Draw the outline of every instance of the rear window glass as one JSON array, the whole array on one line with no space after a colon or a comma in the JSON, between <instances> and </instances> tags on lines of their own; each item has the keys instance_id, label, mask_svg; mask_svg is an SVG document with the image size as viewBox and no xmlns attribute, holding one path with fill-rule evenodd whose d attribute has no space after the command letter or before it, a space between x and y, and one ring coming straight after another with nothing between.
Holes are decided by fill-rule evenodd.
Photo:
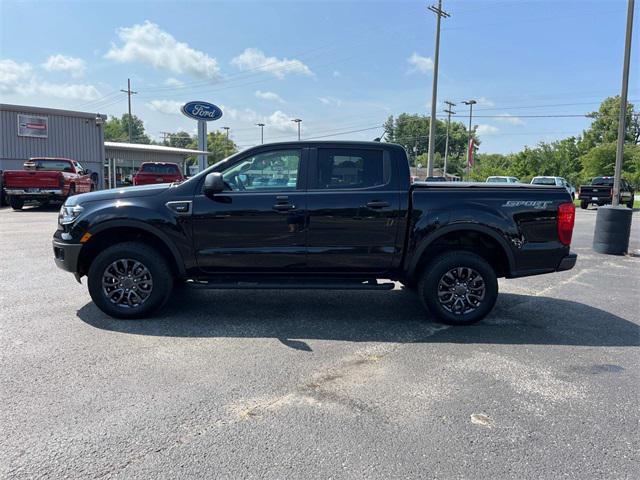
<instances>
[{"instance_id":1,"label":"rear window glass","mask_svg":"<svg viewBox=\"0 0 640 480\"><path fill-rule=\"evenodd\" d=\"M547 178L534 178L532 182L532 184L545 185L556 185L555 179L546 177Z\"/></svg>"},{"instance_id":2,"label":"rear window glass","mask_svg":"<svg viewBox=\"0 0 640 480\"><path fill-rule=\"evenodd\" d=\"M508 182L507 178L495 177L491 177L487 179L488 184L489 183L506 183Z\"/></svg>"},{"instance_id":3,"label":"rear window glass","mask_svg":"<svg viewBox=\"0 0 640 480\"><path fill-rule=\"evenodd\" d=\"M25 168L31 169L42 170L72 172L74 171L71 163L67 161L59 160L52 160L34 159L25 163Z\"/></svg>"},{"instance_id":4,"label":"rear window glass","mask_svg":"<svg viewBox=\"0 0 640 480\"><path fill-rule=\"evenodd\" d=\"M161 174L179 174L179 170L177 165L157 164L145 164L141 166L141 171L146 173Z\"/></svg>"},{"instance_id":5,"label":"rear window glass","mask_svg":"<svg viewBox=\"0 0 640 480\"><path fill-rule=\"evenodd\" d=\"M382 150L331 149L319 149L318 155L317 188L324 189L342 189L365 188L379 186L388 183L390 175L390 168L384 157Z\"/></svg>"},{"instance_id":6,"label":"rear window glass","mask_svg":"<svg viewBox=\"0 0 640 480\"><path fill-rule=\"evenodd\" d=\"M599 177L593 179L592 184L593 185L613 186L613 178L605 178Z\"/></svg>"}]
</instances>

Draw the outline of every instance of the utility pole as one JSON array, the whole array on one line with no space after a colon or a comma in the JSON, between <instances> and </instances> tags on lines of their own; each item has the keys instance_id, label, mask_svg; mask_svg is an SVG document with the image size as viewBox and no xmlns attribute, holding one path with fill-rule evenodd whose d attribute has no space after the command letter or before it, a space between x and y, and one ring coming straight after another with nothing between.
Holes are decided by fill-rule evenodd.
<instances>
[{"instance_id":1,"label":"utility pole","mask_svg":"<svg viewBox=\"0 0 640 480\"><path fill-rule=\"evenodd\" d=\"M617 141L616 158L614 178L613 195L612 206L615 207L619 205L620 180L623 160L624 147L626 128L627 100L631 48L634 7L634 0L628 0L628 4L625 46L622 82L619 121Z\"/></svg>"},{"instance_id":2,"label":"utility pole","mask_svg":"<svg viewBox=\"0 0 640 480\"><path fill-rule=\"evenodd\" d=\"M261 144L265 143L264 142L264 128L265 124L263 123L257 123L256 126L259 126L261 130Z\"/></svg>"},{"instance_id":3,"label":"utility pole","mask_svg":"<svg viewBox=\"0 0 640 480\"><path fill-rule=\"evenodd\" d=\"M469 180L470 174L471 162L471 158L473 146L472 139L473 139L472 130L472 113L473 105L477 103L477 100L470 99L470 100L461 102L469 106L470 110L469 111L469 126L468 130L467 161L467 180Z\"/></svg>"},{"instance_id":4,"label":"utility pole","mask_svg":"<svg viewBox=\"0 0 640 480\"><path fill-rule=\"evenodd\" d=\"M293 119L290 121L297 123L297 131L298 141L300 141L301 137L300 138L301 127L300 123L301 125L302 120L298 118L294 119Z\"/></svg>"},{"instance_id":5,"label":"utility pole","mask_svg":"<svg viewBox=\"0 0 640 480\"><path fill-rule=\"evenodd\" d=\"M139 93L131 90L131 83L129 78L128 83L127 90L120 89L120 92L127 93L128 99L128 131L129 143L132 143L132 124L131 101L131 95Z\"/></svg>"},{"instance_id":6,"label":"utility pole","mask_svg":"<svg viewBox=\"0 0 640 480\"><path fill-rule=\"evenodd\" d=\"M443 102L448 105L449 108L443 111L448 114L446 132L445 154L444 158L443 171L443 175L446 180L447 166L449 147L449 136L451 116L456 113L452 109L456 104L450 101Z\"/></svg>"},{"instance_id":7,"label":"utility pole","mask_svg":"<svg viewBox=\"0 0 640 480\"><path fill-rule=\"evenodd\" d=\"M438 6L433 5L428 7L429 10L435 13L437 17L436 26L435 52L434 59L434 67L432 89L431 112L429 135L428 159L427 168L427 175L432 177L433 173L435 142L436 109L437 99L437 87L438 77L439 55L441 18L443 17L448 18L450 15L442 9L442 0L438 0Z\"/></svg>"}]
</instances>

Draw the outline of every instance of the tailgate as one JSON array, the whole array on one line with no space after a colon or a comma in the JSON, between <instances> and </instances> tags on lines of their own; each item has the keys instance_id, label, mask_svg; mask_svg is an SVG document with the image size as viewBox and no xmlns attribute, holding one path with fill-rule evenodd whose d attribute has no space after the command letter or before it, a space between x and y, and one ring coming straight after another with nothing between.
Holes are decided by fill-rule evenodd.
<instances>
[{"instance_id":1,"label":"tailgate","mask_svg":"<svg viewBox=\"0 0 640 480\"><path fill-rule=\"evenodd\" d=\"M603 185L601 186L582 186L580 189L580 195L585 197L589 196L594 197L610 197L612 193L612 187Z\"/></svg>"},{"instance_id":2,"label":"tailgate","mask_svg":"<svg viewBox=\"0 0 640 480\"><path fill-rule=\"evenodd\" d=\"M148 184L157 183L170 183L178 180L178 176L174 174L160 174L144 172L139 172L141 173L136 174L136 182Z\"/></svg>"},{"instance_id":3,"label":"tailgate","mask_svg":"<svg viewBox=\"0 0 640 480\"><path fill-rule=\"evenodd\" d=\"M23 189L30 188L60 188L61 172L45 171L8 171L4 173L5 188L19 188Z\"/></svg>"}]
</instances>

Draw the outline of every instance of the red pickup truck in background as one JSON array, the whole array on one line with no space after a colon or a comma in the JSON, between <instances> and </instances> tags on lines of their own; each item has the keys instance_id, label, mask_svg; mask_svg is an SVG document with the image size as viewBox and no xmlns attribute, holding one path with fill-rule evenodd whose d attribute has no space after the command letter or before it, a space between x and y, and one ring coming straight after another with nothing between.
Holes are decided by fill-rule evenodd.
<instances>
[{"instance_id":1,"label":"red pickup truck in background","mask_svg":"<svg viewBox=\"0 0 640 480\"><path fill-rule=\"evenodd\" d=\"M142 185L164 183L182 182L185 179L178 165L174 163L156 162L145 162L135 174L133 178L133 185Z\"/></svg>"},{"instance_id":2,"label":"red pickup truck in background","mask_svg":"<svg viewBox=\"0 0 640 480\"><path fill-rule=\"evenodd\" d=\"M63 201L70 196L91 191L95 188L90 176L91 171L83 168L77 161L65 158L50 157L30 158L24 165L24 170L4 171L3 176L5 193L12 208L16 210L21 210L26 200L34 200L44 203L51 201Z\"/></svg>"}]
</instances>

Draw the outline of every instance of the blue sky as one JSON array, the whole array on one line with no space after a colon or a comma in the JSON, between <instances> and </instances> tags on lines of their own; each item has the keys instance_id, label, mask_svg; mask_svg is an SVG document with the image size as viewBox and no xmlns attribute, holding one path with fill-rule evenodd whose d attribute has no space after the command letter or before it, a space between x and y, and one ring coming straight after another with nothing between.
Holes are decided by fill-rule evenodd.
<instances>
[{"instance_id":1,"label":"blue sky","mask_svg":"<svg viewBox=\"0 0 640 480\"><path fill-rule=\"evenodd\" d=\"M434 46L435 16L425 8L431 2L409 1L299 1L223 2L131 1L21 2L0 0L0 102L90 111L119 116L126 111L126 95L119 92L130 76L136 94L133 98L133 112L144 120L148 134L159 140L162 131L186 130L195 133L195 122L179 114L178 105L189 100L207 100L223 107L224 117L208 127L231 126L231 136L242 148L259 142L258 122L266 123L265 141L295 139L295 127L290 118L303 118L303 137L372 139L383 132L379 127L390 114L429 112ZM573 1L524 1L444 0L444 7L452 17L443 21L438 103L440 114L447 98L458 103L470 97L479 100L473 115L482 141L481 152L512 152L525 146L580 133L589 123L586 118L531 118L532 115L579 115L596 109L601 100L620 91L627 0ZM640 104L638 10L637 6L629 98ZM455 107L466 123L466 106Z\"/></svg>"}]
</instances>

